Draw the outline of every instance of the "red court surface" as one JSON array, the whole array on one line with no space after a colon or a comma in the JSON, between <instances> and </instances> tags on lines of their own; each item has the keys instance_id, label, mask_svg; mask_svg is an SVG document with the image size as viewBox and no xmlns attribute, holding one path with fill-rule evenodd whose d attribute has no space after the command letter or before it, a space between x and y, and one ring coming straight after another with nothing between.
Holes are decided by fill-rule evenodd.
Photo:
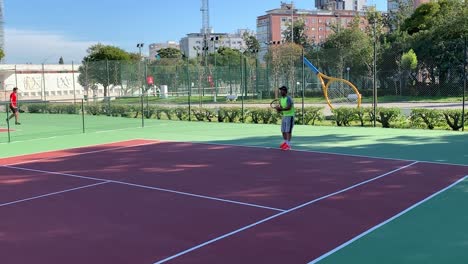
<instances>
[{"instance_id":1,"label":"red court surface","mask_svg":"<svg viewBox=\"0 0 468 264\"><path fill-rule=\"evenodd\" d=\"M198 263L306 263L317 258L460 180L468 176L468 167L417 162L296 151L284 152L272 149L202 144L135 140L95 146L29 155L0 160L0 259L10 264L29 263Z\"/></svg>"}]
</instances>

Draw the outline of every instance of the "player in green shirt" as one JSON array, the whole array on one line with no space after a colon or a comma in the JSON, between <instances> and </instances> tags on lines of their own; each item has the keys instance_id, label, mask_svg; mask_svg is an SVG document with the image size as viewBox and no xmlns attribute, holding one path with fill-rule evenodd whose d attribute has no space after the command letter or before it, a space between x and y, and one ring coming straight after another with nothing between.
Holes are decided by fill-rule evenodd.
<instances>
[{"instance_id":1,"label":"player in green shirt","mask_svg":"<svg viewBox=\"0 0 468 264\"><path fill-rule=\"evenodd\" d=\"M293 99L288 95L288 89L285 85L279 88L281 95L280 102L280 106L277 107L277 111L282 113L282 120L281 131L283 135L284 140L283 144L279 147L283 150L291 150L291 144L292 132L294 124L294 119L295 111Z\"/></svg>"}]
</instances>

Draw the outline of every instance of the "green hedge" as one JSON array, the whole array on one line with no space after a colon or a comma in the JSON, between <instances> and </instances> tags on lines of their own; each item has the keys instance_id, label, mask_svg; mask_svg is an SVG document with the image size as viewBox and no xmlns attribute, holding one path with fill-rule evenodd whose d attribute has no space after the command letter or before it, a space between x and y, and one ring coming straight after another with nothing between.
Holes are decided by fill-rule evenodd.
<instances>
[{"instance_id":1,"label":"green hedge","mask_svg":"<svg viewBox=\"0 0 468 264\"><path fill-rule=\"evenodd\" d=\"M357 118L356 112L355 112L354 108L342 107L338 108L332 109L332 119L336 124L338 126L350 126L351 122L356 120Z\"/></svg>"},{"instance_id":2,"label":"green hedge","mask_svg":"<svg viewBox=\"0 0 468 264\"><path fill-rule=\"evenodd\" d=\"M444 110L442 113L446 121L448 126L453 130L456 131L460 130L463 126L462 121L462 111L456 110ZM466 117L465 120L465 125L468 124L467 119ZM465 112L465 117L467 116L468 112Z\"/></svg>"},{"instance_id":3,"label":"green hedge","mask_svg":"<svg viewBox=\"0 0 468 264\"><path fill-rule=\"evenodd\" d=\"M204 122L226 122L233 123L242 122L258 124L279 124L281 120L281 114L268 107L248 107L244 109L244 116L242 116L242 108L235 106L231 107L209 108L192 107L190 114L187 106L174 108L151 105L145 105L142 114L141 105L137 104L87 103L84 107L85 113L91 115L105 115L115 117L138 118L143 114L145 118L187 121L188 120ZM376 120L383 128L392 128L449 129L456 131L462 129L462 110L440 109L412 109L409 117L404 116L399 108L389 108L377 107L376 112ZM348 107L340 107L332 110L332 116L325 117L323 113L324 107L304 107L304 117L301 108L296 109L295 124L316 125L319 121L323 126L328 122L338 126L372 126L373 117L373 107L354 108ZM22 109L28 113L65 114L81 114L81 104L61 104L37 103L35 104L23 104ZM465 125L468 125L468 113L465 113Z\"/></svg>"},{"instance_id":4,"label":"green hedge","mask_svg":"<svg viewBox=\"0 0 468 264\"><path fill-rule=\"evenodd\" d=\"M444 118L443 111L439 110L431 109L412 109L412 112L410 116L410 121L412 125L412 127L419 128L427 128L432 130L433 129L437 127L442 127L446 124Z\"/></svg>"},{"instance_id":5,"label":"green hedge","mask_svg":"<svg viewBox=\"0 0 468 264\"><path fill-rule=\"evenodd\" d=\"M23 112L34 113L39 113L60 114L77 114L81 111L81 107L80 105L70 104L56 104L40 103L36 103L34 104L24 104L21 108L25 111Z\"/></svg>"},{"instance_id":6,"label":"green hedge","mask_svg":"<svg viewBox=\"0 0 468 264\"><path fill-rule=\"evenodd\" d=\"M302 110L297 108L296 113L295 123L298 124L302 124L303 121L305 125L315 125L316 121L321 121L325 119L323 112L324 107L305 107L304 110L304 120L302 120Z\"/></svg>"}]
</instances>

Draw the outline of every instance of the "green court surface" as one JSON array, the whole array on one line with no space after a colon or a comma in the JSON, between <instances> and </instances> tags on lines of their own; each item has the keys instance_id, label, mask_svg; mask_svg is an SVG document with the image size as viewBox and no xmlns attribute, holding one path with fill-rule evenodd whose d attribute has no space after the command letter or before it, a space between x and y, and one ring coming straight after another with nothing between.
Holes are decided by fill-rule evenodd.
<instances>
[{"instance_id":1,"label":"green court surface","mask_svg":"<svg viewBox=\"0 0 468 264\"><path fill-rule=\"evenodd\" d=\"M130 139L151 139L213 143L276 148L281 142L280 125L260 125L256 124L193 122L146 120L142 129L142 119L86 116L84 134L81 116L75 115L29 115L21 115L21 125L10 127L15 130L11 134L12 142L8 144L8 136L6 132L0 132L0 157L5 157L120 141ZM382 263L409 263L416 264L439 263L468 263L468 195L468 181L465 180L339 250L317 263L324 264L357 263L361 264ZM468 166L468 134L461 132L379 128L302 126L296 125L292 141L294 149L303 150L408 160L436 162ZM0 128L5 128L5 119L0 124Z\"/></svg>"}]
</instances>

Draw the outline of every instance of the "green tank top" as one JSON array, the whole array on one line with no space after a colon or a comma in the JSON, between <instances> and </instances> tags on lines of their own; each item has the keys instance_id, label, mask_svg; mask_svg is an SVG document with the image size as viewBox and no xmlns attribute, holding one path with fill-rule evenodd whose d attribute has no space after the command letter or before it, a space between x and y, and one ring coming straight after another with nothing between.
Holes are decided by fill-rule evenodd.
<instances>
[{"instance_id":1,"label":"green tank top","mask_svg":"<svg viewBox=\"0 0 468 264\"><path fill-rule=\"evenodd\" d=\"M287 111L282 111L283 116L293 116L295 115L295 111L293 101L290 96L285 96L287 97L281 97L280 100L280 104L282 108L286 108L288 104L288 100L290 101L291 105L291 109Z\"/></svg>"}]
</instances>

